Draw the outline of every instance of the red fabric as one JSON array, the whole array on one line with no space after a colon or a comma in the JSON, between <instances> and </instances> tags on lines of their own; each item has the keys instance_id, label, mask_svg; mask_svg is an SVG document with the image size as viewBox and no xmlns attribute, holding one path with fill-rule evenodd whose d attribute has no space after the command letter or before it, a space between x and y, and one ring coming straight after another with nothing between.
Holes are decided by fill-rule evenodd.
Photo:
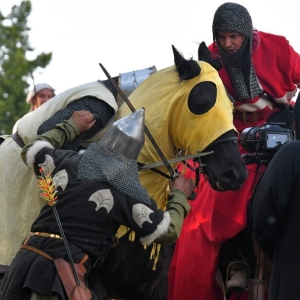
<instances>
[{"instance_id":1,"label":"red fabric","mask_svg":"<svg viewBox=\"0 0 300 300\"><path fill-rule=\"evenodd\" d=\"M180 237L176 245L169 272L169 289L168 300L183 299L195 300L206 299L214 300L217 299L222 299L222 292L216 284L214 279L215 273L211 271L216 269L220 244L211 243L200 225L209 222L212 208L212 203L209 201L201 201L201 199L197 199L190 202L192 208L184 223ZM210 199L211 195L211 190L207 189L202 192L203 199ZM193 173L187 170L187 177L193 177ZM202 181L201 186L205 183Z\"/></svg>"},{"instance_id":2,"label":"red fabric","mask_svg":"<svg viewBox=\"0 0 300 300\"><path fill-rule=\"evenodd\" d=\"M247 181L245 183L239 191L219 192L213 191L207 181L201 175L199 193L198 191L196 200L190 201L191 206L191 210L184 222L181 234L179 240L177 241L169 272L169 291L168 300L179 300L183 299L196 300L202 300L206 299L215 300L223 300L222 292L215 280L215 276L217 268L219 252L222 242L233 237L246 226L247 218L247 206L248 202L256 176L256 166L251 164ZM194 178L194 172L188 169L185 174L187 178Z\"/></svg>"}]
</instances>

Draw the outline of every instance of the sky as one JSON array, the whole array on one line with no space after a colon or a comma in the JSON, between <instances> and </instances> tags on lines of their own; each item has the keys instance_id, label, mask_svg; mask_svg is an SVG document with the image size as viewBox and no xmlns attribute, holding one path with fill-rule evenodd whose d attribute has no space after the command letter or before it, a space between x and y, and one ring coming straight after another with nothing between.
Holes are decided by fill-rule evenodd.
<instances>
[{"instance_id":1,"label":"sky","mask_svg":"<svg viewBox=\"0 0 300 300\"><path fill-rule=\"evenodd\" d=\"M32 10L28 18L29 34L29 41L34 50L27 58L32 59L38 54L52 52L52 59L49 65L44 69L39 69L34 72L35 83L45 82L54 87L57 94L75 86L100 79L107 79L99 65L101 62L112 77L124 73L139 70L155 66L158 71L174 64L171 45L175 46L187 59L192 57L197 58L197 51L199 43L203 41L208 45L212 43L212 21L217 7L227 1L211 0L88 0L31 0ZM251 14L254 28L263 31L285 36L296 51L300 54L299 21L300 2L293 0L262 0L258 1L240 0L235 2L245 6ZM13 5L19 5L22 0L0 0L0 10L5 16L9 13ZM34 83L29 82L32 88Z\"/></svg>"}]
</instances>

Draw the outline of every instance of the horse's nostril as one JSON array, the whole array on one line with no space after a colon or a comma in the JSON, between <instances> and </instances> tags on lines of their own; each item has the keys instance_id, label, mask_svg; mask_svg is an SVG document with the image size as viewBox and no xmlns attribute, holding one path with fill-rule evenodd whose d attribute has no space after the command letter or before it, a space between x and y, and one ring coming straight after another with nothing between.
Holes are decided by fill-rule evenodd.
<instances>
[{"instance_id":1,"label":"horse's nostril","mask_svg":"<svg viewBox=\"0 0 300 300\"><path fill-rule=\"evenodd\" d=\"M233 171L232 174L234 179L237 180L239 177L237 172L235 171Z\"/></svg>"},{"instance_id":2,"label":"horse's nostril","mask_svg":"<svg viewBox=\"0 0 300 300\"><path fill-rule=\"evenodd\" d=\"M223 178L226 178L232 180L238 180L239 177L237 172L234 170L233 170L226 172L225 174L224 172Z\"/></svg>"},{"instance_id":3,"label":"horse's nostril","mask_svg":"<svg viewBox=\"0 0 300 300\"><path fill-rule=\"evenodd\" d=\"M231 171L224 172L220 178L219 183L220 187L227 190L229 189L234 190L238 189L241 185L239 181L240 178L238 172L235 170L229 170Z\"/></svg>"}]
</instances>

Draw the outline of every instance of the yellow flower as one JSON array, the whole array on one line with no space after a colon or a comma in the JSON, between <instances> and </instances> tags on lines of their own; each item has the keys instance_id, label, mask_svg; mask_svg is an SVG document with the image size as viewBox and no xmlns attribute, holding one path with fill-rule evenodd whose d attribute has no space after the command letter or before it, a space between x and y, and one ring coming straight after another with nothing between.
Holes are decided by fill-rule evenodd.
<instances>
[{"instance_id":1,"label":"yellow flower","mask_svg":"<svg viewBox=\"0 0 300 300\"><path fill-rule=\"evenodd\" d=\"M40 195L46 202L49 206L53 206L55 203L58 197L59 196L56 196L57 191L55 186L53 183L53 179L50 174L45 174L43 168L40 168L40 172L41 174L42 175L38 176L37 182L38 181L39 188L42 192Z\"/></svg>"}]
</instances>

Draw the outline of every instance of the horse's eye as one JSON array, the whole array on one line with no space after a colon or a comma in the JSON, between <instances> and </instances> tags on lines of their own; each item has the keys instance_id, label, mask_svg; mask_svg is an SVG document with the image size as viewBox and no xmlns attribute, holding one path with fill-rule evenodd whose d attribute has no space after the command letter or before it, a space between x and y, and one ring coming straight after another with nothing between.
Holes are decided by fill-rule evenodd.
<instances>
[{"instance_id":1,"label":"horse's eye","mask_svg":"<svg viewBox=\"0 0 300 300\"><path fill-rule=\"evenodd\" d=\"M204 105L199 103L196 103L195 106L196 110L201 111L204 109Z\"/></svg>"},{"instance_id":2,"label":"horse's eye","mask_svg":"<svg viewBox=\"0 0 300 300\"><path fill-rule=\"evenodd\" d=\"M217 94L217 90L215 84L212 82L207 82L201 82L194 86L189 95L188 100L188 106L191 112L195 114L200 115L205 113L209 111L214 105L216 101Z\"/></svg>"}]
</instances>

